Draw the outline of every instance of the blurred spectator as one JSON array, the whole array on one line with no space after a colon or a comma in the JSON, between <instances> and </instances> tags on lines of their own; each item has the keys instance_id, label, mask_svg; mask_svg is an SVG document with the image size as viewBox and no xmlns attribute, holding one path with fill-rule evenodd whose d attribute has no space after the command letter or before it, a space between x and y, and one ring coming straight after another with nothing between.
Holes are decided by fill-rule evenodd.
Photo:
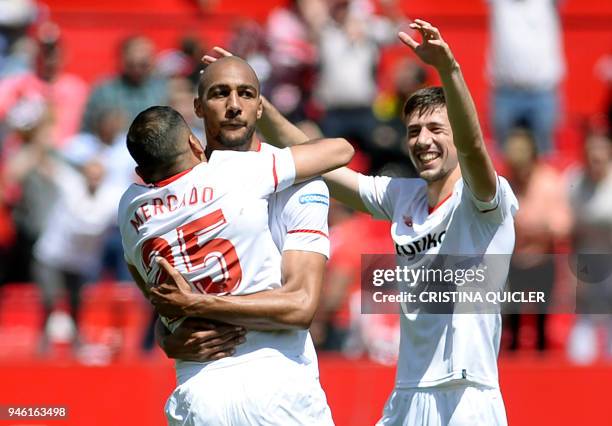
<instances>
[{"instance_id":1,"label":"blurred spectator","mask_svg":"<svg viewBox=\"0 0 612 426\"><path fill-rule=\"evenodd\" d=\"M194 85L192 85L191 81L185 78L174 78L168 82L169 90L169 105L179 112L184 118L194 133L204 145L206 142L203 120L197 117L194 110L193 103L196 89Z\"/></svg>"},{"instance_id":2,"label":"blurred spectator","mask_svg":"<svg viewBox=\"0 0 612 426\"><path fill-rule=\"evenodd\" d=\"M319 50L320 70L315 89L315 96L325 110L325 114L320 123L323 133L329 137L347 137L369 152L375 152L376 148L372 144L373 133L377 125L377 121L372 111L371 106L377 94L376 74L382 45L389 44L396 40L397 31L403 16L395 1L380 1L383 16L374 16L370 2L357 0L328 0L328 15L319 28L313 28Z\"/></svg>"},{"instance_id":3,"label":"blurred spectator","mask_svg":"<svg viewBox=\"0 0 612 426\"><path fill-rule=\"evenodd\" d=\"M102 82L95 88L88 100L82 124L82 129L89 132L93 130L95 118L102 111L110 108L119 107L123 109L127 122L130 123L138 113L150 106L154 105L167 104L166 80L152 76L154 61L154 45L148 38L141 36L132 36L121 43L120 50L120 71L118 76Z\"/></svg>"},{"instance_id":4,"label":"blurred spectator","mask_svg":"<svg viewBox=\"0 0 612 426\"><path fill-rule=\"evenodd\" d=\"M565 72L565 65L557 0L486 0L490 5L491 20L490 24L491 38L489 49L490 57L490 67L493 89L492 109L495 138L500 145L507 140L511 129L519 125L525 125L533 132L540 155L547 155L554 149L553 142L554 132L560 112L559 87Z\"/></svg>"},{"instance_id":5,"label":"blurred spectator","mask_svg":"<svg viewBox=\"0 0 612 426\"><path fill-rule=\"evenodd\" d=\"M263 28L255 21L248 20L239 22L235 27L229 44L231 52L247 61L255 71L263 88L266 85L270 77L271 71L271 66L268 57L268 48Z\"/></svg>"},{"instance_id":6,"label":"blurred spectator","mask_svg":"<svg viewBox=\"0 0 612 426\"><path fill-rule=\"evenodd\" d=\"M4 268L6 272L4 280L10 282L27 282L31 280L30 269L33 245L47 222L49 209L57 196L53 182L55 155L52 133L53 122L44 100L37 98L20 100L7 115L7 123L11 131L4 141L0 157L0 169L3 173L3 197L6 204L10 207L16 235L15 243L3 259L10 267Z\"/></svg>"},{"instance_id":7,"label":"blurred spectator","mask_svg":"<svg viewBox=\"0 0 612 426\"><path fill-rule=\"evenodd\" d=\"M31 68L31 63L34 56L34 44L30 38L26 34L31 23L35 20L37 12L37 7L35 2L31 0L12 0L0 2L0 77L4 77L19 72L25 72Z\"/></svg>"},{"instance_id":8,"label":"blurred spectator","mask_svg":"<svg viewBox=\"0 0 612 426\"><path fill-rule=\"evenodd\" d=\"M362 253L389 253L392 248L389 244L388 237L390 231L388 223L381 221L373 221L367 216L361 213L354 213L333 200L330 209L330 236L331 250L321 302L311 331L315 342L321 349L338 351L346 349L347 341L352 340L350 351L354 354L365 349L361 347L357 348L354 341L362 341L358 335L351 336L351 332L361 334L362 327L351 322L360 316L354 315L351 309L356 308L360 311L360 304L355 305L351 303L352 297L360 297L360 266ZM367 343L375 345L374 340ZM365 316L364 321L369 317Z\"/></svg>"},{"instance_id":9,"label":"blurred spectator","mask_svg":"<svg viewBox=\"0 0 612 426\"><path fill-rule=\"evenodd\" d=\"M373 152L372 167L374 173L402 177L416 177L413 165L409 158L405 142L406 134L406 126L403 115L403 106L410 95L415 91L424 87L427 80L427 72L420 64L409 58L404 58L395 63L393 78L393 91L379 94L374 104L374 112L380 122L373 135L373 142L377 149Z\"/></svg>"},{"instance_id":10,"label":"blurred spectator","mask_svg":"<svg viewBox=\"0 0 612 426\"><path fill-rule=\"evenodd\" d=\"M610 253L612 253L612 142L606 136L594 134L588 137L585 144L585 157L586 163L584 169L575 172L570 181L570 200L575 220L573 228L573 252L579 256L578 265L600 270L599 276L584 282L579 280L577 294L577 309L584 314L579 315L570 336L568 350L570 358L578 363L587 364L595 361L598 355L597 329L600 324L606 331L605 354L612 358L612 273L610 263Z\"/></svg>"},{"instance_id":11,"label":"blurred spectator","mask_svg":"<svg viewBox=\"0 0 612 426\"><path fill-rule=\"evenodd\" d=\"M70 314L77 330L81 288L99 268L105 233L116 214L117 201L114 188L104 185L104 167L97 161L91 161L83 165L79 172L64 164L57 163L52 177L57 189L57 198L53 204L49 219L34 247L34 260L32 271L36 281L41 289L44 310L43 323L43 330L62 289L68 293ZM47 332L43 331L40 348L43 353L48 349ZM75 350L79 343L78 332L74 337Z\"/></svg>"},{"instance_id":12,"label":"blurred spectator","mask_svg":"<svg viewBox=\"0 0 612 426\"><path fill-rule=\"evenodd\" d=\"M546 295L546 300L550 300L556 277L554 256L549 255L554 253L555 243L568 235L571 224L569 206L558 173L550 166L539 160L536 147L531 133L521 129L514 129L510 134L505 144L505 152L508 169L508 180L519 202L520 208L515 217L514 223L516 235L515 247L508 278L511 291L543 291ZM536 314L537 336L536 347L540 352L547 348L546 332L547 311L545 307L541 307ZM520 314L510 314L507 322L511 335L510 351L519 349Z\"/></svg>"},{"instance_id":13,"label":"blurred spectator","mask_svg":"<svg viewBox=\"0 0 612 426\"><path fill-rule=\"evenodd\" d=\"M125 148L125 135L124 130L127 124L123 109L116 106L110 106L106 109L100 110L93 122L91 132L81 132L69 140L62 153L68 162L77 167L81 167L86 163L95 159L101 162L105 169L105 181L112 184L117 188L118 194L117 202L123 192L135 179L135 169L136 165Z\"/></svg>"},{"instance_id":14,"label":"blurred spectator","mask_svg":"<svg viewBox=\"0 0 612 426\"><path fill-rule=\"evenodd\" d=\"M198 84L200 76L200 71L204 68L201 59L205 55L205 50L197 36L192 36L188 35L183 37L180 41L180 45L178 49L174 48L160 52L156 61L156 73L167 78L187 78L194 87ZM169 94L173 93L170 88Z\"/></svg>"},{"instance_id":15,"label":"blurred spectator","mask_svg":"<svg viewBox=\"0 0 612 426\"><path fill-rule=\"evenodd\" d=\"M300 122L307 118L307 104L310 100L315 74L318 54L311 29L320 26L316 21L327 15L325 0L291 0L288 6L274 9L269 16L267 24L267 41L269 48L269 56L272 67L269 89L266 94L274 105L292 122Z\"/></svg>"},{"instance_id":16,"label":"blurred spectator","mask_svg":"<svg viewBox=\"0 0 612 426\"><path fill-rule=\"evenodd\" d=\"M61 147L66 141L78 131L88 91L88 87L85 82L75 75L67 73L61 71L63 56L62 46L59 37L59 29L55 24L47 23L39 27L37 39L37 50L34 70L13 75L0 81L0 120L5 120L7 114L21 99L39 97L46 102L54 119L53 132L53 140L57 147Z\"/></svg>"},{"instance_id":17,"label":"blurred spectator","mask_svg":"<svg viewBox=\"0 0 612 426\"><path fill-rule=\"evenodd\" d=\"M135 169L136 165L125 146L125 134L123 130L126 126L124 111L116 106L109 106L107 110L103 108L95 118L92 131L80 133L72 139L62 153L65 159L75 167L82 167L89 162L96 161L101 163L105 170L104 183L114 195L113 203L117 206L121 196L130 184L137 180ZM113 226L106 236L103 257L102 269L96 274L92 273L97 279L105 272L110 272L117 281L129 281L130 276L123 258L123 252L115 215L113 215Z\"/></svg>"}]
</instances>

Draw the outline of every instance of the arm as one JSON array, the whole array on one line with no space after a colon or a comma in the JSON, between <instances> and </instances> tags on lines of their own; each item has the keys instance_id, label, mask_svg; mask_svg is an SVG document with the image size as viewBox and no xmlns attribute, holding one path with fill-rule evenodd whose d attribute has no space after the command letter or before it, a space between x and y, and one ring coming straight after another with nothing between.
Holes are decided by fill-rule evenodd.
<instances>
[{"instance_id":1,"label":"arm","mask_svg":"<svg viewBox=\"0 0 612 426\"><path fill-rule=\"evenodd\" d=\"M410 27L419 31L424 40L420 45L406 33L400 31L399 36L400 40L411 48L419 58L436 69L441 79L445 95L448 117L453 133L453 139L457 150L459 163L463 177L477 199L484 201L492 200L495 195L497 186L496 175L492 162L486 150L475 107L459 66L448 45L442 38L438 29L426 22L416 19Z\"/></svg>"},{"instance_id":2,"label":"arm","mask_svg":"<svg viewBox=\"0 0 612 426\"><path fill-rule=\"evenodd\" d=\"M193 318L188 318L172 333L164 326L162 322L158 319L155 325L155 338L157 343L169 358L200 362L207 362L233 355L236 346L244 342L246 330L242 328L225 324L216 324L210 321Z\"/></svg>"},{"instance_id":3,"label":"arm","mask_svg":"<svg viewBox=\"0 0 612 426\"><path fill-rule=\"evenodd\" d=\"M258 128L266 140L277 147L281 147L299 145L308 139L306 135L296 126L290 122L264 97L262 97L264 112L261 119L258 122ZM325 181L329 187L331 196L356 210L368 212L359 194L358 179L358 173L346 167L342 167L322 175Z\"/></svg>"},{"instance_id":4,"label":"arm","mask_svg":"<svg viewBox=\"0 0 612 426\"><path fill-rule=\"evenodd\" d=\"M296 182L301 182L319 176L343 166L349 163L354 154L354 150L350 143L344 139L340 138L332 139L319 139L306 142L290 147L295 166L296 176Z\"/></svg>"},{"instance_id":5,"label":"arm","mask_svg":"<svg viewBox=\"0 0 612 426\"><path fill-rule=\"evenodd\" d=\"M160 314L171 316L187 316L215 320L259 330L304 329L309 327L318 304L325 266L325 257L319 253L300 251L284 251L282 267L284 284L281 288L240 296L217 296L192 293L183 276L164 259L158 258L159 265L165 270L169 277L169 282L152 289L150 299Z\"/></svg>"},{"instance_id":6,"label":"arm","mask_svg":"<svg viewBox=\"0 0 612 426\"><path fill-rule=\"evenodd\" d=\"M258 129L267 141L273 145L282 148L303 144L309 139L302 131L286 119L266 98L261 96L264 111L262 117L257 123ZM334 171L322 175L329 187L331 196L356 210L368 212L359 194L358 179L358 173L346 167L337 166L329 169ZM316 159L311 157L311 166L316 165L319 159L330 160L324 155L333 155L332 160L337 154L339 159L340 153L325 154L319 151ZM214 52L222 56L233 56L229 51L219 47L213 47ZM208 65L217 59L207 54L203 59L204 64ZM351 147L349 160L339 166L347 165L355 151ZM337 148L340 151L347 147ZM299 180L308 180L303 177ZM348 151L344 155L349 155Z\"/></svg>"}]
</instances>

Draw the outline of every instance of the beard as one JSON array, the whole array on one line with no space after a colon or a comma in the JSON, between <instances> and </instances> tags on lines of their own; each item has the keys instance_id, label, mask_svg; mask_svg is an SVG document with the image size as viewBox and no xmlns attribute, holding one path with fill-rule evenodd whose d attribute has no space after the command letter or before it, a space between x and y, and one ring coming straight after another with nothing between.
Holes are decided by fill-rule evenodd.
<instances>
[{"instance_id":1,"label":"beard","mask_svg":"<svg viewBox=\"0 0 612 426\"><path fill-rule=\"evenodd\" d=\"M446 177L451 171L444 168L440 168L439 170L435 171L431 170L427 170L419 172L419 177L430 183L432 183L440 180Z\"/></svg>"},{"instance_id":2,"label":"beard","mask_svg":"<svg viewBox=\"0 0 612 426\"><path fill-rule=\"evenodd\" d=\"M236 136L232 135L231 137L226 134L222 131L218 133L217 141L223 146L227 148L235 148L243 146L248 144L251 140L254 134L255 130L255 126L253 125L246 128L246 133L242 136Z\"/></svg>"}]
</instances>

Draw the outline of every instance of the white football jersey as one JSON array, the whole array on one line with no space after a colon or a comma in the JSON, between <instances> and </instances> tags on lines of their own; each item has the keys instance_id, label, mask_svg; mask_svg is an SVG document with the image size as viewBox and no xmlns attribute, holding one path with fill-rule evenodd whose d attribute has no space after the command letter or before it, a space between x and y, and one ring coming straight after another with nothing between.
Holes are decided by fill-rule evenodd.
<instances>
[{"instance_id":1,"label":"white football jersey","mask_svg":"<svg viewBox=\"0 0 612 426\"><path fill-rule=\"evenodd\" d=\"M320 177L302 183L296 184L282 191L272 194L269 199L269 226L273 240L279 251L295 250L320 253L329 259L330 245L328 231L329 189ZM318 361L315 348L312 339L308 330L299 330L295 332L304 335L304 347L303 358L313 370L314 375L318 377ZM269 144L260 144L260 151L273 153L281 150Z\"/></svg>"},{"instance_id":2,"label":"white football jersey","mask_svg":"<svg viewBox=\"0 0 612 426\"><path fill-rule=\"evenodd\" d=\"M119 208L120 227L126 260L137 269L147 283L161 282L160 271L153 259L158 255L163 256L191 282L194 291L223 295L241 295L281 287L280 254L271 237L268 225L268 196L284 189L294 183L295 169L290 150L286 149L272 153L214 151L209 161L155 185L132 185L123 196ZM202 368L215 368L242 361L249 357L278 355L299 357L303 355L305 335L291 331L262 332L249 330L244 344L238 346L234 356L206 364L177 361L177 376L181 383ZM177 321L165 320L172 330Z\"/></svg>"},{"instance_id":3,"label":"white football jersey","mask_svg":"<svg viewBox=\"0 0 612 426\"><path fill-rule=\"evenodd\" d=\"M477 255L486 254L504 254L509 256L497 257L495 282L487 285L500 289L504 286L515 239L513 217L518 209L518 203L506 179L498 178L496 196L489 203L477 200L462 179L457 182L450 197L430 212L427 201L427 183L421 179L414 179L361 176L359 180L360 196L374 218L392 220L391 234L396 250L399 266L415 254ZM435 386L459 379L494 387L498 387L497 359L501 334L501 316L497 314L430 314L401 312L401 325L400 349L396 379L396 388L409 388Z\"/></svg>"}]
</instances>

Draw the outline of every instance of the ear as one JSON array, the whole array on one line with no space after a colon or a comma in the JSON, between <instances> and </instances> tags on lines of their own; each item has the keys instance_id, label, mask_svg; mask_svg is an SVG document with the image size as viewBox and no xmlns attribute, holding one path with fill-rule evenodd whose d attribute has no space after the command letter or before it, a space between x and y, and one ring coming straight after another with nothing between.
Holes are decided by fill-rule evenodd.
<instances>
[{"instance_id":1,"label":"ear","mask_svg":"<svg viewBox=\"0 0 612 426\"><path fill-rule=\"evenodd\" d=\"M262 116L264 111L263 102L261 98L261 97L258 98L257 115L257 120L261 119Z\"/></svg>"},{"instance_id":2,"label":"ear","mask_svg":"<svg viewBox=\"0 0 612 426\"><path fill-rule=\"evenodd\" d=\"M194 100L194 109L195 113L198 118L203 118L203 112L202 103L199 97L196 97Z\"/></svg>"},{"instance_id":3,"label":"ear","mask_svg":"<svg viewBox=\"0 0 612 426\"><path fill-rule=\"evenodd\" d=\"M190 133L189 138L189 144L192 151L195 156L201 161L205 161L206 159L202 145L198 138L192 133Z\"/></svg>"}]
</instances>

